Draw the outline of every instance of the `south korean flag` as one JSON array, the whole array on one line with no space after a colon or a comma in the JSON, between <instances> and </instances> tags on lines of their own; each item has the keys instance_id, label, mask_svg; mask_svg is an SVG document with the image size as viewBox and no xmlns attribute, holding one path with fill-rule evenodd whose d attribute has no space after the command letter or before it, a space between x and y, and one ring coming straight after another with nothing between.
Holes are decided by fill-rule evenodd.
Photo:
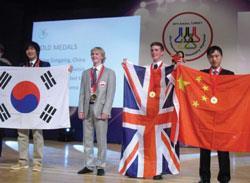
<instances>
[{"instance_id":1,"label":"south korean flag","mask_svg":"<svg viewBox=\"0 0 250 183\"><path fill-rule=\"evenodd\" d=\"M69 74L67 66L59 66L55 67L0 67L0 128L30 129L49 129L68 128L70 127L69 112L69 103L68 78Z\"/></svg>"}]
</instances>

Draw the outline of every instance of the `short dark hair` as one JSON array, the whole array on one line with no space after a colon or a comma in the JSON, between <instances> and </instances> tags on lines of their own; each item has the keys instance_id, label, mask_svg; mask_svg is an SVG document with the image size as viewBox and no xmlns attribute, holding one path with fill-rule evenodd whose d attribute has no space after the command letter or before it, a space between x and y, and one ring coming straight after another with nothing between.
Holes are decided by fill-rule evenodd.
<instances>
[{"instance_id":1,"label":"short dark hair","mask_svg":"<svg viewBox=\"0 0 250 183\"><path fill-rule=\"evenodd\" d=\"M164 51L164 47L162 43L160 42L152 42L150 46L151 47L155 46L159 46L160 47L162 51Z\"/></svg>"},{"instance_id":2,"label":"short dark hair","mask_svg":"<svg viewBox=\"0 0 250 183\"><path fill-rule=\"evenodd\" d=\"M215 52L216 51L218 51L221 55L222 57L223 54L222 49L218 46L215 45L210 47L207 49L207 56L209 56Z\"/></svg>"},{"instance_id":3,"label":"short dark hair","mask_svg":"<svg viewBox=\"0 0 250 183\"><path fill-rule=\"evenodd\" d=\"M176 54L179 55L177 54L182 54L182 58L184 58L185 55L183 51L177 51Z\"/></svg>"},{"instance_id":4,"label":"short dark hair","mask_svg":"<svg viewBox=\"0 0 250 183\"><path fill-rule=\"evenodd\" d=\"M29 41L31 42L27 42L25 45L24 50L26 51L29 47L33 47L36 51L38 58L40 53L40 48L39 44L33 41Z\"/></svg>"}]
</instances>

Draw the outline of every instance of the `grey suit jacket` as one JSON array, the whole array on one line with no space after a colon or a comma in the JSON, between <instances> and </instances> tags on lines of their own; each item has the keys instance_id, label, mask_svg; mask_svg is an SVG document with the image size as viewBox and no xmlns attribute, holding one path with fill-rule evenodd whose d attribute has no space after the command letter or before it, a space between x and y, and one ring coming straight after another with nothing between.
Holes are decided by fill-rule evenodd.
<instances>
[{"instance_id":1,"label":"grey suit jacket","mask_svg":"<svg viewBox=\"0 0 250 183\"><path fill-rule=\"evenodd\" d=\"M112 106L112 105L115 93L116 85L116 77L114 71L106 67L105 67L104 71L99 81L97 88L96 94L97 96L96 101L94 105L94 114L96 118L100 117L101 113L104 113L109 115L110 117ZM87 69L89 70L85 70L82 74L81 85L80 91L79 100L78 112L84 112L87 118L89 108L89 104L91 93L91 87L90 70L92 69Z\"/></svg>"}]
</instances>

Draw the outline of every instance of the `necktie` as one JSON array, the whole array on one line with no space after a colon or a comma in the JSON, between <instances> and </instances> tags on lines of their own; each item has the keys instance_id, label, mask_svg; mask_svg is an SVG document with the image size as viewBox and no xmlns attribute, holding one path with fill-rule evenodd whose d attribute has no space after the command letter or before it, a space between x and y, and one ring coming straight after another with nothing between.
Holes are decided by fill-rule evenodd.
<instances>
[{"instance_id":1,"label":"necktie","mask_svg":"<svg viewBox=\"0 0 250 183\"><path fill-rule=\"evenodd\" d=\"M91 86L94 86L96 82L96 77L97 79L96 75L97 69L95 67L93 70L93 76Z\"/></svg>"},{"instance_id":2,"label":"necktie","mask_svg":"<svg viewBox=\"0 0 250 183\"><path fill-rule=\"evenodd\" d=\"M214 70L213 73L213 75L218 75L220 73L216 70Z\"/></svg>"},{"instance_id":3,"label":"necktie","mask_svg":"<svg viewBox=\"0 0 250 183\"><path fill-rule=\"evenodd\" d=\"M154 64L153 68L156 69L158 68L158 65L156 64Z\"/></svg>"}]
</instances>

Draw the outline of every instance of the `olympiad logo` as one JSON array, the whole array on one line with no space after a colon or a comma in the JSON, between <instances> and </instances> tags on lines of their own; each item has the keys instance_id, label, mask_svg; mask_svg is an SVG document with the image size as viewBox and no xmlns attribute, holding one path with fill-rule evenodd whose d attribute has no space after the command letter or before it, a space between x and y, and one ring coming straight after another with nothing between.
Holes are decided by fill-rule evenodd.
<instances>
[{"instance_id":1,"label":"olympiad logo","mask_svg":"<svg viewBox=\"0 0 250 183\"><path fill-rule=\"evenodd\" d=\"M162 40L165 48L169 55L173 55L178 51L183 51L185 55L185 60L189 61L193 61L200 58L205 54L208 47L212 44L213 36L213 31L211 26L207 19L203 16L197 13L193 12L185 12L178 14L171 18L166 24L163 31Z\"/></svg>"},{"instance_id":2,"label":"olympiad logo","mask_svg":"<svg viewBox=\"0 0 250 183\"><path fill-rule=\"evenodd\" d=\"M44 39L48 37L48 33L46 29L43 29L39 31L38 35L40 39Z\"/></svg>"}]
</instances>

